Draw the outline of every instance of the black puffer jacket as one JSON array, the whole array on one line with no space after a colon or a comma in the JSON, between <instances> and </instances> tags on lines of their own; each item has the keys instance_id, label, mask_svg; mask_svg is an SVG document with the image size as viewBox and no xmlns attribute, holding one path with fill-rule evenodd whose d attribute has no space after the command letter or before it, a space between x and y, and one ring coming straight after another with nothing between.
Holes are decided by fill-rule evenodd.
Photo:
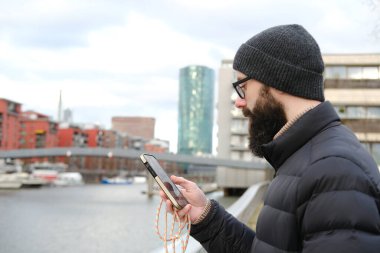
<instances>
[{"instance_id":1,"label":"black puffer jacket","mask_svg":"<svg viewBox=\"0 0 380 253\"><path fill-rule=\"evenodd\" d=\"M276 170L276 174L268 189L264 202L264 206L258 218L256 234L225 211L217 202L213 201L211 211L199 225L193 225L191 235L200 242L208 252L228 252L281 253L290 252L321 253L380 252L380 177L378 168L376 164L351 131L341 124L338 116L329 102L324 102L304 115L282 135L273 141L265 145L265 156L268 161Z\"/></svg>"}]
</instances>

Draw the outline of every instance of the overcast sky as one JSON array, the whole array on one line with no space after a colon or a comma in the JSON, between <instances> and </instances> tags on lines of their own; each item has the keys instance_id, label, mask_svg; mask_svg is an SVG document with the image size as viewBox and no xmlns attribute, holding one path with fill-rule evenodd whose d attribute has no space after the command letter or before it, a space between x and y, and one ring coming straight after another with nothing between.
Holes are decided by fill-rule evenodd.
<instances>
[{"instance_id":1,"label":"overcast sky","mask_svg":"<svg viewBox=\"0 0 380 253\"><path fill-rule=\"evenodd\" d=\"M323 53L380 53L380 34L379 27L380 11L378 0L335 0L323 1L289 0L285 1L261 0L126 0L23 0L0 0L0 97L23 103L23 110L34 110L57 118L59 91L63 93L63 107L72 109L75 123L98 123L110 129L112 116L147 116L156 118L156 137L171 141L171 151L176 151L177 137L178 77L180 68L192 64L206 65L214 69L217 75L221 59L232 59L239 45L262 30L275 25L295 23L303 25L317 40Z\"/></svg>"}]
</instances>

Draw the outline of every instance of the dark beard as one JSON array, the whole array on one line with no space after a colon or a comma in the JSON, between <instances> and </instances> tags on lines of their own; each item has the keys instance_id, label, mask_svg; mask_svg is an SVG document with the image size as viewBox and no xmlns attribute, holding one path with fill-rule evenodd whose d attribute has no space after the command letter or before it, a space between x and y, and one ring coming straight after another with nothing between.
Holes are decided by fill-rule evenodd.
<instances>
[{"instance_id":1,"label":"dark beard","mask_svg":"<svg viewBox=\"0 0 380 253\"><path fill-rule=\"evenodd\" d=\"M264 156L263 148L263 144L266 144L273 140L274 137L279 131L287 122L286 115L282 104L275 99L269 92L269 87L263 86L260 90L260 95L252 112L247 108L243 108L243 115L249 118L249 147L254 155L260 157Z\"/></svg>"}]
</instances>

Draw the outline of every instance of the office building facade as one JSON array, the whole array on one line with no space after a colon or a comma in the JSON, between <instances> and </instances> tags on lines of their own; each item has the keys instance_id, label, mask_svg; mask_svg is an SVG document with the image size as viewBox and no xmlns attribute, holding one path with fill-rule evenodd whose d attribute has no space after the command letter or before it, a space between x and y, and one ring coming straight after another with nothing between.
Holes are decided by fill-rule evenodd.
<instances>
[{"instance_id":1,"label":"office building facade","mask_svg":"<svg viewBox=\"0 0 380 253\"><path fill-rule=\"evenodd\" d=\"M360 141L370 152L379 165L380 163L380 54L341 54L327 55L322 55L325 63L325 70L324 74L325 80L325 98L332 103L342 120L343 124L352 129ZM218 130L218 144L217 149L218 157L228 159L246 160L247 161L256 159L248 149L248 120L242 116L241 110L235 108L234 103L237 96L231 84L236 78L235 74L232 68L232 60L223 60L219 72L218 116L217 118Z\"/></svg>"},{"instance_id":2,"label":"office building facade","mask_svg":"<svg viewBox=\"0 0 380 253\"><path fill-rule=\"evenodd\" d=\"M214 71L209 67L192 65L180 69L179 86L178 128L178 153L181 154L197 155L212 154L213 117L214 105Z\"/></svg>"},{"instance_id":3,"label":"office building facade","mask_svg":"<svg viewBox=\"0 0 380 253\"><path fill-rule=\"evenodd\" d=\"M325 69L325 95L327 100L331 101L344 124L351 129L352 129L360 141L368 150L372 155L377 163L380 164L380 54L350 54L342 55L331 54L324 55Z\"/></svg>"}]
</instances>

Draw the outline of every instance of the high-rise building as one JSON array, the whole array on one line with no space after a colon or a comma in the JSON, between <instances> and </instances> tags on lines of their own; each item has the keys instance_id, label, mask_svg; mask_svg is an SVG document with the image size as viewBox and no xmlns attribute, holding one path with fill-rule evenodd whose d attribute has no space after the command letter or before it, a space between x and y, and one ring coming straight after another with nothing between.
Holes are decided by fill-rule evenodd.
<instances>
[{"instance_id":1,"label":"high-rise building","mask_svg":"<svg viewBox=\"0 0 380 253\"><path fill-rule=\"evenodd\" d=\"M178 153L183 154L199 155L202 154L211 154L212 152L213 115L214 107L214 71L208 67L191 65L180 69L179 89L178 142Z\"/></svg>"},{"instance_id":2,"label":"high-rise building","mask_svg":"<svg viewBox=\"0 0 380 253\"><path fill-rule=\"evenodd\" d=\"M323 57L325 64L324 81L325 91L325 98L332 103L344 124L351 128L363 145L366 146L378 164L380 163L380 54L325 54ZM219 158L246 160L259 159L254 157L248 149L248 120L242 115L241 110L235 108L234 103L237 95L233 88L231 83L237 80L232 67L232 60L223 60L219 72L218 116L217 118L218 130L218 141L217 152Z\"/></svg>"},{"instance_id":3,"label":"high-rise building","mask_svg":"<svg viewBox=\"0 0 380 253\"><path fill-rule=\"evenodd\" d=\"M126 134L129 136L141 137L147 140L154 139L155 118L147 117L112 117L112 130L115 130L121 133Z\"/></svg>"}]
</instances>

